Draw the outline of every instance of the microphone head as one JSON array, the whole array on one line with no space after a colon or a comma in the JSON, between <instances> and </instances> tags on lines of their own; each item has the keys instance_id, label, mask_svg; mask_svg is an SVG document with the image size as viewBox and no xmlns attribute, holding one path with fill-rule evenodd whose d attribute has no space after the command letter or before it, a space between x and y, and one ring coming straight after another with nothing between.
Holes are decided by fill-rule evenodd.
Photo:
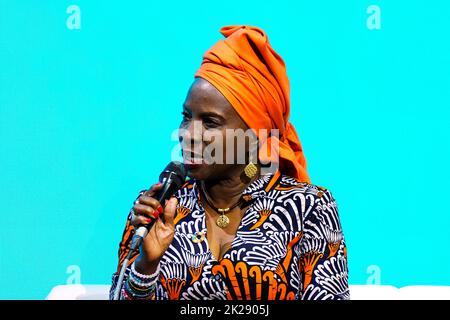
<instances>
[{"instance_id":1,"label":"microphone head","mask_svg":"<svg viewBox=\"0 0 450 320\"><path fill-rule=\"evenodd\" d=\"M161 173L159 179L160 182L162 183L169 178L171 178L171 179L176 186L176 189L179 189L184 183L186 179L187 174L186 170L184 166L181 162L175 161L171 161Z\"/></svg>"}]
</instances>

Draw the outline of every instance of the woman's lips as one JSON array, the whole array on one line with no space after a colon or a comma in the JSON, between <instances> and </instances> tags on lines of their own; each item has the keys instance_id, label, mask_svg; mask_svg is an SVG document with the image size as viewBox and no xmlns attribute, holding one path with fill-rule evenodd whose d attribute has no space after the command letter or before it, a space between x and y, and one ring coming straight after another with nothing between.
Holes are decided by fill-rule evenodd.
<instances>
[{"instance_id":1,"label":"woman's lips","mask_svg":"<svg viewBox=\"0 0 450 320\"><path fill-rule=\"evenodd\" d=\"M199 169L203 167L205 165L201 164L190 164L184 163L184 167L185 165L186 170L191 171Z\"/></svg>"},{"instance_id":2,"label":"woman's lips","mask_svg":"<svg viewBox=\"0 0 450 320\"><path fill-rule=\"evenodd\" d=\"M198 169L204 166L204 164L200 162L196 162L196 163L189 161L184 160L184 165L187 170L193 170Z\"/></svg>"}]
</instances>

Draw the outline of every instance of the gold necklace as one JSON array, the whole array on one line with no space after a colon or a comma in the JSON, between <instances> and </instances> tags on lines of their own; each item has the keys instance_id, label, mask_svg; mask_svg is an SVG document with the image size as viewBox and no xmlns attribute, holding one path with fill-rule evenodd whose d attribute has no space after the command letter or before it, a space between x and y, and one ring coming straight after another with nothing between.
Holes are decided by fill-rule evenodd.
<instances>
[{"instance_id":1,"label":"gold necklace","mask_svg":"<svg viewBox=\"0 0 450 320\"><path fill-rule=\"evenodd\" d=\"M225 215L242 203L243 199L242 197L233 205L231 207L223 208L218 208L212 204L206 191L206 189L204 185L202 180L200 184L203 194L204 194L204 198L207 204L220 215L216 221L216 225L221 228L225 228L229 225L230 221L228 217Z\"/></svg>"}]
</instances>

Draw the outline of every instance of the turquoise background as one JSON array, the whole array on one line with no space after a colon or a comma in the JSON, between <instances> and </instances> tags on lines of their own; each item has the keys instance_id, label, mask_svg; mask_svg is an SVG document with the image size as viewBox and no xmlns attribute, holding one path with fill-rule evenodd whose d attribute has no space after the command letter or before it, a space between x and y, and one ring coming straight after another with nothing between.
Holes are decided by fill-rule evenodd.
<instances>
[{"instance_id":1,"label":"turquoise background","mask_svg":"<svg viewBox=\"0 0 450 320\"><path fill-rule=\"evenodd\" d=\"M305 153L312 182L330 189L337 200L348 245L350 281L354 285L370 282L371 268L379 269L380 283L401 286L415 284L450 285L450 210L448 205L450 170L450 1L355 1L277 1L271 4L257 1L198 2L184 1L12 1L0 0L0 288L0 299L43 299L53 286L70 282L70 265L79 266L83 284L109 283L116 266L118 245L127 214L138 191L151 185L170 158L170 152L175 143L170 137L180 120L181 106L204 52L222 37L218 30L226 24L247 24L259 26L266 31L273 46L285 60L291 82L292 120L298 131ZM373 3L381 7L381 30L368 30L366 8ZM81 8L81 30L67 29L67 7L74 4Z\"/></svg>"}]
</instances>

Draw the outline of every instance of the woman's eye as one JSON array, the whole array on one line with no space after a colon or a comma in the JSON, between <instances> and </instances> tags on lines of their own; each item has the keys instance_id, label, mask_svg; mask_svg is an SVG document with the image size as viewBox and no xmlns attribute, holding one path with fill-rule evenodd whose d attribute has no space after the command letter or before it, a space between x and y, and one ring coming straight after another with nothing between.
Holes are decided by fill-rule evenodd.
<instances>
[{"instance_id":1,"label":"woman's eye","mask_svg":"<svg viewBox=\"0 0 450 320\"><path fill-rule=\"evenodd\" d=\"M217 128L221 126L221 124L215 121L210 121L207 120L203 121L204 126L209 129L213 128Z\"/></svg>"}]
</instances>

